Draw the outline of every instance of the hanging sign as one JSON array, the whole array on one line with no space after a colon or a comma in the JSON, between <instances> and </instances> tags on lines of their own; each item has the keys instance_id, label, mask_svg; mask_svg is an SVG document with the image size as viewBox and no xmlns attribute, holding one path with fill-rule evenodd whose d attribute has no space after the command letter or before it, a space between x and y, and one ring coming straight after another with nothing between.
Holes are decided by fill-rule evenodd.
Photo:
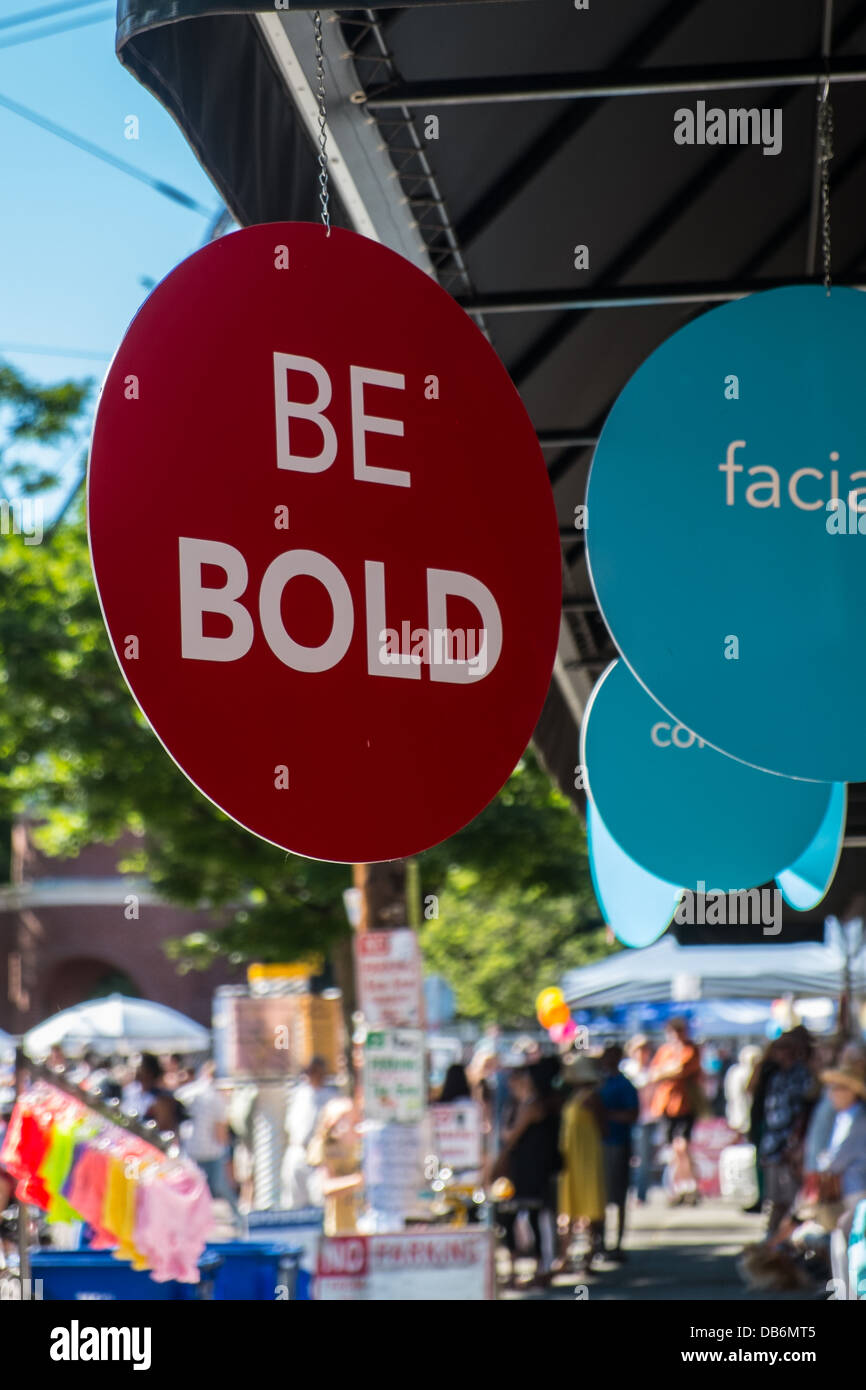
<instances>
[{"instance_id":1,"label":"hanging sign","mask_svg":"<svg viewBox=\"0 0 866 1390\"><path fill-rule=\"evenodd\" d=\"M420 1028L423 1024L423 1008L422 967L419 942L415 931L409 927L366 932L355 936L356 975L359 1005L367 1027L399 1027Z\"/></svg>"},{"instance_id":2,"label":"hanging sign","mask_svg":"<svg viewBox=\"0 0 866 1390\"><path fill-rule=\"evenodd\" d=\"M366 1037L363 1061L365 1119L409 1124L422 1119L426 1098L424 1071L424 1032L417 1029L389 1029L369 1032Z\"/></svg>"},{"instance_id":3,"label":"hanging sign","mask_svg":"<svg viewBox=\"0 0 866 1390\"><path fill-rule=\"evenodd\" d=\"M629 381L612 410L596 448L588 485L588 556L594 590L614 641L638 678L671 716L708 743L757 767L801 778L838 782L866 779L866 729L862 717L862 693L866 685L866 646L860 635L866 578L866 414L862 405L866 373L866 296L854 289L813 287L784 288L743 298L700 316L660 346Z\"/></svg>"},{"instance_id":4,"label":"hanging sign","mask_svg":"<svg viewBox=\"0 0 866 1390\"><path fill-rule=\"evenodd\" d=\"M605 921L621 944L636 948L650 945L661 937L672 920L681 896L681 888L656 877L640 866L621 849L607 830L597 809L588 798L586 816L588 856L595 895Z\"/></svg>"},{"instance_id":5,"label":"hanging sign","mask_svg":"<svg viewBox=\"0 0 866 1390\"><path fill-rule=\"evenodd\" d=\"M548 689L561 618L561 562L555 509L541 451L526 412L495 351L463 310L428 276L385 247L350 232L307 224L269 224L228 234L186 259L154 290L130 326L103 385L90 459L89 520L93 566L109 635L127 682L159 739L197 788L243 826L288 850L325 860L363 862L408 856L439 842L465 825L500 789L527 745Z\"/></svg>"},{"instance_id":6,"label":"hanging sign","mask_svg":"<svg viewBox=\"0 0 866 1390\"><path fill-rule=\"evenodd\" d=\"M612 663L594 689L583 720L581 761L586 770L587 790L609 833L624 852L656 877L695 891L736 891L761 885L798 857L816 835L827 809L832 788L829 784L798 781L766 773L719 753L669 717L648 695L622 661Z\"/></svg>"}]
</instances>

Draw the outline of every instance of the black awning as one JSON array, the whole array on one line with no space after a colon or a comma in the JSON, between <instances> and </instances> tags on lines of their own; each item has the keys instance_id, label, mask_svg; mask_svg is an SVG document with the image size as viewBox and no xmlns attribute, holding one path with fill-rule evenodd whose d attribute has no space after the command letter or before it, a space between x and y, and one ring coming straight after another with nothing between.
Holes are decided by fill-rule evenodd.
<instances>
[{"instance_id":1,"label":"black awning","mask_svg":"<svg viewBox=\"0 0 866 1390\"><path fill-rule=\"evenodd\" d=\"M241 0L230 8L216 0L118 0L117 52L121 62L153 93L174 118L235 219L242 225L279 220L318 220L317 155L310 138L270 60L252 16L263 5ZM335 225L350 225L338 203L331 211ZM257 137L264 129L270 133L266 141Z\"/></svg>"},{"instance_id":2,"label":"black awning","mask_svg":"<svg viewBox=\"0 0 866 1390\"><path fill-rule=\"evenodd\" d=\"M132 38L146 31L178 21L211 16L242 15L322 9L329 8L317 0L117 0L117 46L118 50ZM455 3L459 0L378 0L376 8L410 8L421 5ZM475 3L484 3L484 0L471 0ZM486 0L491 4L497 0Z\"/></svg>"}]
</instances>

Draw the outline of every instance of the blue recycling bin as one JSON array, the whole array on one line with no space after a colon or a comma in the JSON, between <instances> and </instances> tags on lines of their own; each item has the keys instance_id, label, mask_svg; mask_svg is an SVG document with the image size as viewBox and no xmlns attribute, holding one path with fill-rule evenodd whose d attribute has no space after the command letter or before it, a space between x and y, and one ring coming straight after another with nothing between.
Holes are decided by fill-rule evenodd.
<instances>
[{"instance_id":1,"label":"blue recycling bin","mask_svg":"<svg viewBox=\"0 0 866 1390\"><path fill-rule=\"evenodd\" d=\"M220 1255L207 1250L198 1261L200 1280L199 1284L187 1284L174 1281L155 1282L147 1271L137 1271L127 1262L114 1259L110 1251L58 1251L46 1249L31 1254L31 1279L42 1281L41 1296L46 1301L110 1300L125 1301L193 1301L213 1299L215 1282L221 1262Z\"/></svg>"},{"instance_id":2,"label":"blue recycling bin","mask_svg":"<svg viewBox=\"0 0 866 1390\"><path fill-rule=\"evenodd\" d=\"M295 1300L297 1296L298 1268L302 1252L300 1248L277 1243L271 1244L237 1241L209 1244L207 1250L219 1256L221 1262L217 1274L214 1289L214 1298L218 1301L254 1301Z\"/></svg>"}]
</instances>

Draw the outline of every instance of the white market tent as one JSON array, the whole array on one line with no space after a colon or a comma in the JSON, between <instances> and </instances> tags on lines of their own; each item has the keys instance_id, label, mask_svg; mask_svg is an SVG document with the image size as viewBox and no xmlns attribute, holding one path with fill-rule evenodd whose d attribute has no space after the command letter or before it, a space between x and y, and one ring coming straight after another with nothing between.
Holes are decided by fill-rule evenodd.
<instances>
[{"instance_id":1,"label":"white market tent","mask_svg":"<svg viewBox=\"0 0 866 1390\"><path fill-rule=\"evenodd\" d=\"M603 1008L623 1004L663 1002L686 1002L691 999L770 999L784 995L809 998L838 996L844 981L844 955L839 946L808 943L684 947L668 934L655 944L641 949L626 949L597 963L567 972L561 986L571 1009ZM866 952L861 951L851 964L851 986L854 992L866 992Z\"/></svg>"},{"instance_id":2,"label":"white market tent","mask_svg":"<svg viewBox=\"0 0 866 1390\"><path fill-rule=\"evenodd\" d=\"M53 1045L60 1044L69 1053L81 1052L90 1046L110 1052L127 1054L140 1051L189 1053L208 1052L210 1045L210 1036L207 1030L177 1011L155 1002L117 995L106 998L88 1001L60 1012L32 1029L25 1036L26 1051L33 1058L45 1056Z\"/></svg>"}]
</instances>

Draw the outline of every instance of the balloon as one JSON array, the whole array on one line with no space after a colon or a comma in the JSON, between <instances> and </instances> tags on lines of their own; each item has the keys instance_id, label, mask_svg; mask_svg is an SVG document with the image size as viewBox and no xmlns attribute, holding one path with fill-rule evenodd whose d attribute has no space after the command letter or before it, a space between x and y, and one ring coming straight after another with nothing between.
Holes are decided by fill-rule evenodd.
<instances>
[{"instance_id":1,"label":"balloon","mask_svg":"<svg viewBox=\"0 0 866 1390\"><path fill-rule=\"evenodd\" d=\"M543 1023L542 1014L547 1010L557 1005L565 1003L563 992L559 987L548 987L540 992L536 1001L536 1006L537 1016L542 1024L542 1026L548 1026Z\"/></svg>"},{"instance_id":2,"label":"balloon","mask_svg":"<svg viewBox=\"0 0 866 1390\"><path fill-rule=\"evenodd\" d=\"M564 1044L568 1044L573 1040L577 1033L577 1025L573 1019L569 1019L562 1027L560 1042Z\"/></svg>"},{"instance_id":3,"label":"balloon","mask_svg":"<svg viewBox=\"0 0 866 1390\"><path fill-rule=\"evenodd\" d=\"M551 1041L558 1045L564 1041L564 1033L570 1024L567 1023L555 1023L549 1027L548 1031Z\"/></svg>"},{"instance_id":4,"label":"balloon","mask_svg":"<svg viewBox=\"0 0 866 1390\"><path fill-rule=\"evenodd\" d=\"M546 1008L539 1016L539 1020L543 1028L549 1029L557 1024L566 1024L570 1018L570 1009L564 1000Z\"/></svg>"}]
</instances>

